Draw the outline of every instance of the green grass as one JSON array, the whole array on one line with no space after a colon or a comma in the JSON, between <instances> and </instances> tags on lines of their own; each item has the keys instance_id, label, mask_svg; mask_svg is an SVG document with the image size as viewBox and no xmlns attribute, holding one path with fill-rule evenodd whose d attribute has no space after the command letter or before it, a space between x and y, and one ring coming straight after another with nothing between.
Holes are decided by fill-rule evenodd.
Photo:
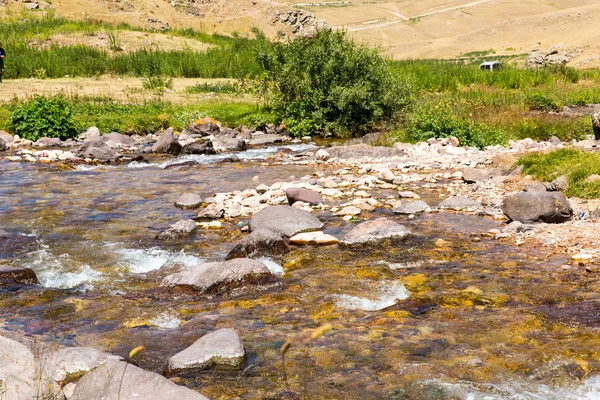
<instances>
[{"instance_id":1,"label":"green grass","mask_svg":"<svg viewBox=\"0 0 600 400\"><path fill-rule=\"evenodd\" d=\"M590 152L572 149L562 149L546 154L538 153L527 155L519 159L519 164L523 166L523 173L531 176L540 181L551 181L562 175L567 175L568 187L565 193L568 197L576 197L586 199L596 198L600 197L600 182L585 183L585 179L593 174L600 174L600 153Z\"/></svg>"}]
</instances>

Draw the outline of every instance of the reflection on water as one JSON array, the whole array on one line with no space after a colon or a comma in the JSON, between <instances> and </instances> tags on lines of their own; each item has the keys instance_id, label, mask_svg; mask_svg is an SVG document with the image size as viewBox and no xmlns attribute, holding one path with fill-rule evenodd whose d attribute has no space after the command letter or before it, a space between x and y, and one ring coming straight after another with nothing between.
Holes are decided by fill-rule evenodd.
<instances>
[{"instance_id":1,"label":"reflection on water","mask_svg":"<svg viewBox=\"0 0 600 400\"><path fill-rule=\"evenodd\" d=\"M137 361L142 368L161 372L167 359L213 329L233 326L240 334L250 355L243 372L207 372L179 378L181 382L214 399L245 398L275 398L286 386L282 376L280 347L290 337L295 341L285 357L290 389L306 399L599 399L600 341L597 312L600 288L598 277L577 267L565 267L566 257L525 245L516 249L507 241L471 241L472 236L500 225L490 219L446 212L422 215L413 220L391 216L383 209L365 216L386 215L406 223L415 234L410 240L354 251L328 247L300 247L283 257L263 260L281 283L227 296L158 296L155 289L166 274L206 261L221 260L245 233L231 221L220 231L198 231L188 239L168 243L155 240L156 232L194 212L172 206L181 192L194 192L204 196L310 175L324 166L265 166L253 162L197 166L184 171L158 168L100 168L93 171L59 171L50 166L0 162L2 182L0 186L0 223L8 233L33 235L2 253L5 263L33 267L39 276L42 288L0 292L1 331L9 337L29 343L32 339L50 344L93 346L125 357L133 347L146 346ZM342 236L354 226L323 212L326 233ZM310 330L329 322L334 329L316 340L310 340ZM444 247L434 245L439 237L449 243Z\"/></svg>"}]
</instances>

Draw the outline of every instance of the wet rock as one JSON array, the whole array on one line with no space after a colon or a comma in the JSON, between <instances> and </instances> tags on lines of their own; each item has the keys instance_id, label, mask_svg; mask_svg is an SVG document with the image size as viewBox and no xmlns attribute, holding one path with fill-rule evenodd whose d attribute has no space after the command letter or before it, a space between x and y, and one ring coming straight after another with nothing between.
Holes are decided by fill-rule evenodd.
<instances>
[{"instance_id":1,"label":"wet rock","mask_svg":"<svg viewBox=\"0 0 600 400\"><path fill-rule=\"evenodd\" d=\"M323 201L320 194L313 190L302 188L297 188L288 188L285 192L289 205L292 206L296 202L302 202L307 203L311 205L317 205L323 203Z\"/></svg>"},{"instance_id":2,"label":"wet rock","mask_svg":"<svg viewBox=\"0 0 600 400\"><path fill-rule=\"evenodd\" d=\"M502 170L498 169L491 169L469 168L464 168L462 171L462 179L467 183L473 183L485 181L497 177L502 176Z\"/></svg>"},{"instance_id":3,"label":"wet rock","mask_svg":"<svg viewBox=\"0 0 600 400\"><path fill-rule=\"evenodd\" d=\"M0 258L8 258L12 257L17 254L25 252L30 251L38 247L38 243L35 237L9 233L0 229Z\"/></svg>"},{"instance_id":4,"label":"wet rock","mask_svg":"<svg viewBox=\"0 0 600 400\"><path fill-rule=\"evenodd\" d=\"M526 184L524 188L524 191L529 192L546 192L547 188L545 184L541 182L532 182L527 184Z\"/></svg>"},{"instance_id":5,"label":"wet rock","mask_svg":"<svg viewBox=\"0 0 600 400\"><path fill-rule=\"evenodd\" d=\"M180 195L176 201L175 206L180 208L187 209L191 209L199 207L202 202L202 198L199 195L191 193L185 193Z\"/></svg>"},{"instance_id":6,"label":"wet rock","mask_svg":"<svg viewBox=\"0 0 600 400\"><path fill-rule=\"evenodd\" d=\"M190 235L196 228L196 224L193 220L188 219L182 220L172 225L167 229L161 232L157 235L157 239L162 240L172 240L184 238Z\"/></svg>"},{"instance_id":7,"label":"wet rock","mask_svg":"<svg viewBox=\"0 0 600 400\"><path fill-rule=\"evenodd\" d=\"M201 164L196 161L183 161L185 162L176 163L165 166L165 170L172 169L180 169L187 168Z\"/></svg>"},{"instance_id":8,"label":"wet rock","mask_svg":"<svg viewBox=\"0 0 600 400\"><path fill-rule=\"evenodd\" d=\"M208 140L200 140L189 144L183 147L182 154L200 154L209 155L216 154L212 141Z\"/></svg>"},{"instance_id":9,"label":"wet rock","mask_svg":"<svg viewBox=\"0 0 600 400\"><path fill-rule=\"evenodd\" d=\"M568 181L566 176L562 175L551 182L551 187L553 191L563 191L567 189L568 187Z\"/></svg>"},{"instance_id":10,"label":"wet rock","mask_svg":"<svg viewBox=\"0 0 600 400\"><path fill-rule=\"evenodd\" d=\"M170 400L208 400L206 397L193 390L175 384L159 374L147 371L122 361L109 360L81 378L74 390L71 400L96 400L119 399Z\"/></svg>"},{"instance_id":11,"label":"wet rock","mask_svg":"<svg viewBox=\"0 0 600 400\"><path fill-rule=\"evenodd\" d=\"M427 203L418 199L417 201L406 202L401 204L401 205L392 209L392 212L396 214L414 214L421 213L427 210L429 207Z\"/></svg>"},{"instance_id":12,"label":"wet rock","mask_svg":"<svg viewBox=\"0 0 600 400\"><path fill-rule=\"evenodd\" d=\"M482 206L478 201L476 201L465 196L453 196L441 202L438 206L438 208L443 209L445 208L450 209L458 210L468 208L477 208Z\"/></svg>"},{"instance_id":13,"label":"wet rock","mask_svg":"<svg viewBox=\"0 0 600 400\"><path fill-rule=\"evenodd\" d=\"M19 400L28 400L35 399L37 395L36 388L36 382L37 370L34 355L27 347L20 343L1 336L0 337L0 376L1 388L0 395L2 399Z\"/></svg>"},{"instance_id":14,"label":"wet rock","mask_svg":"<svg viewBox=\"0 0 600 400\"><path fill-rule=\"evenodd\" d=\"M241 367L245 358L245 351L242 343L236 331L228 328L224 328L207 334L196 341L189 347L170 358L168 362L167 370L169 374L184 372L190 372L214 367L219 368L236 369Z\"/></svg>"},{"instance_id":15,"label":"wet rock","mask_svg":"<svg viewBox=\"0 0 600 400\"><path fill-rule=\"evenodd\" d=\"M98 366L110 360L122 360L121 356L112 355L90 347L71 347L59 350L51 354L44 362L44 371L45 377L55 383L60 384L61 387L70 382L74 382L87 373Z\"/></svg>"},{"instance_id":16,"label":"wet rock","mask_svg":"<svg viewBox=\"0 0 600 400\"><path fill-rule=\"evenodd\" d=\"M224 206L225 205L221 204L214 203L209 205L198 213L193 219L199 220L208 219L218 219L223 218L225 211Z\"/></svg>"},{"instance_id":17,"label":"wet rock","mask_svg":"<svg viewBox=\"0 0 600 400\"><path fill-rule=\"evenodd\" d=\"M248 143L251 146L261 146L268 145L276 143L280 143L288 139L288 137L282 135L276 134L263 134L252 138Z\"/></svg>"},{"instance_id":18,"label":"wet rock","mask_svg":"<svg viewBox=\"0 0 600 400\"><path fill-rule=\"evenodd\" d=\"M306 211L288 206L284 206L280 205L267 207L252 215L249 226L251 231L259 229L264 229L273 231L287 237L291 237L302 232L313 231L321 229L323 225L317 217Z\"/></svg>"},{"instance_id":19,"label":"wet rock","mask_svg":"<svg viewBox=\"0 0 600 400\"><path fill-rule=\"evenodd\" d=\"M104 141L101 136L92 136L84 142L77 152L77 156L84 158L89 158L99 160L105 162L115 158L116 154L115 150L111 149Z\"/></svg>"},{"instance_id":20,"label":"wet rock","mask_svg":"<svg viewBox=\"0 0 600 400\"><path fill-rule=\"evenodd\" d=\"M152 153L166 153L174 155L180 155L182 147L177 138L174 134L172 128L169 128L161 133L156 143L152 147Z\"/></svg>"},{"instance_id":21,"label":"wet rock","mask_svg":"<svg viewBox=\"0 0 600 400\"><path fill-rule=\"evenodd\" d=\"M385 217L381 217L374 220L370 220L359 224L355 227L344 237L340 243L341 246L353 246L371 243L379 243L384 240L389 239L403 239L411 234L410 230L398 223Z\"/></svg>"},{"instance_id":22,"label":"wet rock","mask_svg":"<svg viewBox=\"0 0 600 400\"><path fill-rule=\"evenodd\" d=\"M521 192L505 198L502 204L502 211L512 220L524 223L528 223L540 221L548 223L559 223L567 221L571 219L573 215L573 211L566 197L561 192Z\"/></svg>"},{"instance_id":23,"label":"wet rock","mask_svg":"<svg viewBox=\"0 0 600 400\"><path fill-rule=\"evenodd\" d=\"M264 229L256 229L247 236L240 240L232 250L227 255L225 259L228 260L236 258L245 258L267 256L284 254L289 252L289 248L284 238L279 234L270 230Z\"/></svg>"},{"instance_id":24,"label":"wet rock","mask_svg":"<svg viewBox=\"0 0 600 400\"><path fill-rule=\"evenodd\" d=\"M338 239L331 235L325 234L321 231L316 231L312 232L306 232L298 234L289 239L289 243L297 245L330 245L339 243Z\"/></svg>"},{"instance_id":25,"label":"wet rock","mask_svg":"<svg viewBox=\"0 0 600 400\"><path fill-rule=\"evenodd\" d=\"M246 258L239 258L221 262L204 263L185 270L178 273L166 276L161 282L160 287L166 287L183 286L192 287L201 292L208 292L215 293L242 285L249 282L261 282L273 277L266 265L259 261Z\"/></svg>"},{"instance_id":26,"label":"wet rock","mask_svg":"<svg viewBox=\"0 0 600 400\"><path fill-rule=\"evenodd\" d=\"M330 154L325 150L323 149L319 149L315 154L315 159L318 161L324 162L326 161L330 158Z\"/></svg>"},{"instance_id":27,"label":"wet rock","mask_svg":"<svg viewBox=\"0 0 600 400\"><path fill-rule=\"evenodd\" d=\"M246 142L244 139L227 135L221 135L210 138L214 149L218 152L226 152L228 151L237 152L246 150L247 146Z\"/></svg>"},{"instance_id":28,"label":"wet rock","mask_svg":"<svg viewBox=\"0 0 600 400\"><path fill-rule=\"evenodd\" d=\"M5 286L17 284L28 285L33 285L38 284L38 280L35 273L32 269L28 268L12 267L10 266L0 265L0 287Z\"/></svg>"}]
</instances>

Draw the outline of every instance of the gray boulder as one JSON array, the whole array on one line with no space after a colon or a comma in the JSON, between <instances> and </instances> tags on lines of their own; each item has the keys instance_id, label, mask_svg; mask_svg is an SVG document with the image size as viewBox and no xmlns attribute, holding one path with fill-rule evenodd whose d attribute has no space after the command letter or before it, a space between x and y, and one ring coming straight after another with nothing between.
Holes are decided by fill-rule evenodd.
<instances>
[{"instance_id":1,"label":"gray boulder","mask_svg":"<svg viewBox=\"0 0 600 400\"><path fill-rule=\"evenodd\" d=\"M50 385L59 384L61 387L70 382L76 381L82 376L98 366L110 360L122 360L121 356L112 355L90 347L72 347L59 350L51 354L44 362L44 367L43 372L45 375L44 380L49 382Z\"/></svg>"},{"instance_id":2,"label":"gray boulder","mask_svg":"<svg viewBox=\"0 0 600 400\"><path fill-rule=\"evenodd\" d=\"M29 285L33 285L38 283L38 279L35 273L32 269L28 268L15 267L0 265L0 287L5 286L17 284Z\"/></svg>"},{"instance_id":3,"label":"gray boulder","mask_svg":"<svg viewBox=\"0 0 600 400\"><path fill-rule=\"evenodd\" d=\"M418 201L404 202L400 206L392 208L392 212L396 214L415 214L424 212L425 210L429 208L428 204L425 202L420 200L416 200Z\"/></svg>"},{"instance_id":4,"label":"gray boulder","mask_svg":"<svg viewBox=\"0 0 600 400\"><path fill-rule=\"evenodd\" d=\"M547 187L544 183L540 182L533 182L526 184L524 188L524 191L529 192L545 192L547 191Z\"/></svg>"},{"instance_id":5,"label":"gray boulder","mask_svg":"<svg viewBox=\"0 0 600 400\"><path fill-rule=\"evenodd\" d=\"M172 240L184 238L190 235L196 228L196 224L193 220L185 219L178 222L172 225L167 229L161 232L157 235L157 239L162 240Z\"/></svg>"},{"instance_id":6,"label":"gray boulder","mask_svg":"<svg viewBox=\"0 0 600 400\"><path fill-rule=\"evenodd\" d=\"M177 385L159 374L147 371L122 361L109 360L81 378L77 384L70 400L107 400L111 399L131 400L135 399L154 400L208 400L206 397L197 392L182 386Z\"/></svg>"},{"instance_id":7,"label":"gray boulder","mask_svg":"<svg viewBox=\"0 0 600 400\"><path fill-rule=\"evenodd\" d=\"M258 135L249 140L248 144L251 146L261 146L273 144L282 142L288 139L288 137L282 135L276 134L265 134L261 135Z\"/></svg>"},{"instance_id":8,"label":"gray boulder","mask_svg":"<svg viewBox=\"0 0 600 400\"><path fill-rule=\"evenodd\" d=\"M559 223L567 221L571 219L573 215L573 210L565 196L560 192L520 192L505 198L502 204L502 210L511 220L526 223L538 222L539 221L549 223Z\"/></svg>"},{"instance_id":9,"label":"gray boulder","mask_svg":"<svg viewBox=\"0 0 600 400\"><path fill-rule=\"evenodd\" d=\"M251 231L262 229L270 230L286 237L291 237L299 233L304 232L320 230L323 226L322 222L315 216L309 212L288 206L275 206L267 207L252 215L249 226Z\"/></svg>"},{"instance_id":10,"label":"gray boulder","mask_svg":"<svg viewBox=\"0 0 600 400\"><path fill-rule=\"evenodd\" d=\"M84 142L77 152L80 157L87 158L96 159L102 161L108 161L116 157L116 152L108 146L100 136L92 136Z\"/></svg>"},{"instance_id":11,"label":"gray boulder","mask_svg":"<svg viewBox=\"0 0 600 400\"><path fill-rule=\"evenodd\" d=\"M195 123L186 127L182 133L187 134L192 137L201 137L218 134L220 130L219 126L211 121L203 121L200 123Z\"/></svg>"},{"instance_id":12,"label":"gray boulder","mask_svg":"<svg viewBox=\"0 0 600 400\"><path fill-rule=\"evenodd\" d=\"M103 139L108 146L112 148L119 148L123 146L130 146L135 144L135 140L132 137L115 132L111 132L103 136Z\"/></svg>"},{"instance_id":13,"label":"gray boulder","mask_svg":"<svg viewBox=\"0 0 600 400\"><path fill-rule=\"evenodd\" d=\"M554 191L563 191L567 189L568 187L568 181L567 176L563 175L551 181L551 189Z\"/></svg>"},{"instance_id":14,"label":"gray boulder","mask_svg":"<svg viewBox=\"0 0 600 400\"><path fill-rule=\"evenodd\" d=\"M242 151L246 150L247 146L245 140L241 138L229 135L219 135L211 138L212 144L215 151L219 152L223 152L234 151L232 152Z\"/></svg>"},{"instance_id":15,"label":"gray boulder","mask_svg":"<svg viewBox=\"0 0 600 400\"><path fill-rule=\"evenodd\" d=\"M253 231L247 236L240 240L232 250L227 255L225 259L228 260L236 258L245 258L266 256L284 254L290 251L286 240L279 234L270 230L262 229L258 229Z\"/></svg>"},{"instance_id":16,"label":"gray boulder","mask_svg":"<svg viewBox=\"0 0 600 400\"><path fill-rule=\"evenodd\" d=\"M383 217L367 221L359 224L355 227L344 237L340 243L341 246L355 246L359 245L380 243L382 241L388 239L402 239L407 237L412 233L406 227L394 221L384 217Z\"/></svg>"},{"instance_id":17,"label":"gray boulder","mask_svg":"<svg viewBox=\"0 0 600 400\"><path fill-rule=\"evenodd\" d=\"M236 369L242 366L245 358L245 351L242 343L236 331L228 328L224 328L210 333L204 336L199 339L189 347L169 359L167 369L169 374L184 372L189 372L214 367L231 368Z\"/></svg>"},{"instance_id":18,"label":"gray boulder","mask_svg":"<svg viewBox=\"0 0 600 400\"><path fill-rule=\"evenodd\" d=\"M323 203L321 195L317 192L313 190L302 188L288 188L285 192L290 206L297 202L303 202L308 203L312 205L317 205Z\"/></svg>"},{"instance_id":19,"label":"gray boulder","mask_svg":"<svg viewBox=\"0 0 600 400\"><path fill-rule=\"evenodd\" d=\"M250 281L255 282L263 281L268 279L272 276L266 265L259 261L246 258L242 258L219 262L204 263L177 273L166 276L161 282L160 287L164 287L185 286L192 287L202 292L209 292L214 293L239 286Z\"/></svg>"},{"instance_id":20,"label":"gray boulder","mask_svg":"<svg viewBox=\"0 0 600 400\"><path fill-rule=\"evenodd\" d=\"M473 183L485 181L497 177L502 176L502 170L494 168L483 169L479 168L464 168L462 172L462 179L467 183Z\"/></svg>"},{"instance_id":21,"label":"gray boulder","mask_svg":"<svg viewBox=\"0 0 600 400\"><path fill-rule=\"evenodd\" d=\"M36 390L36 375L37 370L34 355L27 347L20 343L0 336L0 381L2 384L0 394L0 398L8 400L28 400L35 399L37 395Z\"/></svg>"},{"instance_id":22,"label":"gray boulder","mask_svg":"<svg viewBox=\"0 0 600 400\"><path fill-rule=\"evenodd\" d=\"M176 201L175 206L180 208L187 209L191 209L199 207L202 202L202 198L199 195L191 193L185 193L180 195Z\"/></svg>"},{"instance_id":23,"label":"gray boulder","mask_svg":"<svg viewBox=\"0 0 600 400\"><path fill-rule=\"evenodd\" d=\"M9 148L7 143L4 139L0 137L0 151L5 151Z\"/></svg>"},{"instance_id":24,"label":"gray boulder","mask_svg":"<svg viewBox=\"0 0 600 400\"><path fill-rule=\"evenodd\" d=\"M476 208L481 207L481 204L477 201L465 196L453 196L441 202L437 207L441 209L447 208L456 210L468 208Z\"/></svg>"},{"instance_id":25,"label":"gray boulder","mask_svg":"<svg viewBox=\"0 0 600 400\"><path fill-rule=\"evenodd\" d=\"M207 219L211 220L223 218L225 212L224 205L221 203L217 204L217 203L210 204L198 213L194 218L196 220L202 220Z\"/></svg>"},{"instance_id":26,"label":"gray boulder","mask_svg":"<svg viewBox=\"0 0 600 400\"><path fill-rule=\"evenodd\" d=\"M156 143L152 147L152 153L166 153L174 155L179 155L181 151L182 147L177 138L174 134L172 128L169 128L161 133Z\"/></svg>"},{"instance_id":27,"label":"gray boulder","mask_svg":"<svg viewBox=\"0 0 600 400\"><path fill-rule=\"evenodd\" d=\"M2 130L0 130L0 139L7 143L12 143L14 140L14 136Z\"/></svg>"},{"instance_id":28,"label":"gray boulder","mask_svg":"<svg viewBox=\"0 0 600 400\"><path fill-rule=\"evenodd\" d=\"M182 152L184 154L198 154L211 155L216 153L215 149L214 149L212 141L199 139L197 141L189 144L183 147Z\"/></svg>"}]
</instances>

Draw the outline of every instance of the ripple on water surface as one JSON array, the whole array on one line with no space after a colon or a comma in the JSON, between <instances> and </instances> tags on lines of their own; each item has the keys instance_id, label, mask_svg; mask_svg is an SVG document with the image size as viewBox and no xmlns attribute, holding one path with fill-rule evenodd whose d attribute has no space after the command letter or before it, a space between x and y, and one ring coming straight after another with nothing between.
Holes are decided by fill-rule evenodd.
<instances>
[{"instance_id":1,"label":"ripple on water surface","mask_svg":"<svg viewBox=\"0 0 600 400\"><path fill-rule=\"evenodd\" d=\"M373 311L380 310L393 305L399 300L403 300L409 297L409 293L402 283L395 281L386 281L377 283L374 290L369 297L363 297L353 296L345 294L337 296L337 305L345 309L356 310ZM369 283L364 284L369 286Z\"/></svg>"}]
</instances>

